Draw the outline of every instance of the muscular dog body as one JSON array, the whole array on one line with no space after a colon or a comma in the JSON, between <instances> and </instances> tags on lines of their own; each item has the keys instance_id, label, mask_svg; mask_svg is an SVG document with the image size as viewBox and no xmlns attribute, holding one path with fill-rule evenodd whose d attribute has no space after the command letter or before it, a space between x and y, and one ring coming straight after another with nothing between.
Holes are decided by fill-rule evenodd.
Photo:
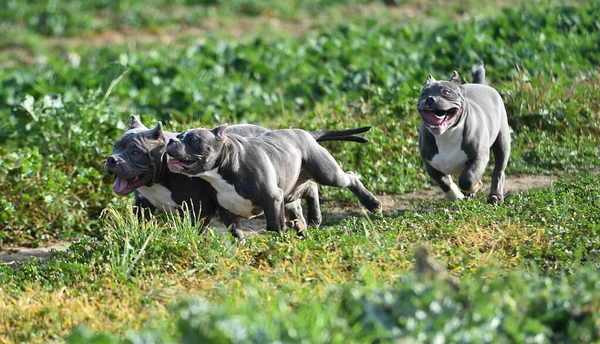
<instances>
[{"instance_id":1,"label":"muscular dog body","mask_svg":"<svg viewBox=\"0 0 600 344\"><path fill-rule=\"evenodd\" d=\"M381 203L367 190L353 173L345 173L325 148L321 147L310 133L296 129L274 130L255 137L243 137L226 131L227 126L223 125L212 130L198 129L185 131L169 142L167 150L170 157L168 166L171 171L204 179L210 183L216 191L219 204L233 213L248 218L258 215L264 211L268 231L278 231L291 224L285 222L283 214L283 203L296 202L301 196L306 184L312 180L325 185L348 188L353 192L367 209L374 212L381 211Z\"/></svg>"},{"instance_id":2,"label":"muscular dog body","mask_svg":"<svg viewBox=\"0 0 600 344\"><path fill-rule=\"evenodd\" d=\"M154 129L149 129L136 117L132 115L128 130L115 142L112 155L106 160L105 171L115 175L113 190L119 195L124 196L132 192L135 194L135 208L140 210L137 216L162 211L174 211L186 203L193 219L204 219L203 225L208 224L217 213L226 225L239 228L240 217L218 206L215 191L207 181L171 172L167 166L166 145L169 140L176 137L175 133L164 131L160 121ZM306 184L301 197L306 199L308 204L308 226L319 227L321 220L317 185L313 182ZM370 129L366 127L348 131L318 130L310 133L320 141L344 141L367 142L364 138L354 135ZM234 125L227 128L228 132L244 136L257 136L270 130L254 125ZM303 216L300 200L285 205L288 220L298 220L307 225Z\"/></svg>"},{"instance_id":3,"label":"muscular dog body","mask_svg":"<svg viewBox=\"0 0 600 344\"><path fill-rule=\"evenodd\" d=\"M481 63L474 75L474 79L481 84L461 84L460 77L456 71L449 81L436 81L430 74L420 92L418 107L422 120L419 136L419 149L427 172L437 183L445 193L447 199L453 201L475 193L484 185L481 180L490 156L490 148L494 155L495 160L490 193L488 197L488 203L502 202L506 166L510 155L510 131L503 101L498 92L491 87L485 85L485 72ZM451 176L458 176L458 187L453 182Z\"/></svg>"}]
</instances>

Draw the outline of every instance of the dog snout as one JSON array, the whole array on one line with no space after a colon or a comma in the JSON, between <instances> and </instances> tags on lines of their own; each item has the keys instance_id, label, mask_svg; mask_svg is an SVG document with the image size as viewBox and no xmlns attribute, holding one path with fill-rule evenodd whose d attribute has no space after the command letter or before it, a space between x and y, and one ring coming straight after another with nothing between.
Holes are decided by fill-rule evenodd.
<instances>
[{"instance_id":1,"label":"dog snout","mask_svg":"<svg viewBox=\"0 0 600 344\"><path fill-rule=\"evenodd\" d=\"M116 159L118 158L114 156L110 156L107 160L107 164L110 165L117 165L115 164L119 163L119 159Z\"/></svg>"},{"instance_id":2,"label":"dog snout","mask_svg":"<svg viewBox=\"0 0 600 344\"><path fill-rule=\"evenodd\" d=\"M168 143L167 146L168 149L169 147L175 149L180 147L182 143L178 138L171 138Z\"/></svg>"},{"instance_id":3,"label":"dog snout","mask_svg":"<svg viewBox=\"0 0 600 344\"><path fill-rule=\"evenodd\" d=\"M180 151L181 147L181 141L175 138L174 139L170 139L167 145L167 153L171 156L173 156L173 154L177 154Z\"/></svg>"},{"instance_id":4,"label":"dog snout","mask_svg":"<svg viewBox=\"0 0 600 344\"><path fill-rule=\"evenodd\" d=\"M112 174L115 172L112 170L116 169L118 163L118 159L114 156L111 156L107 158L105 162L104 167L105 172L110 173L108 174Z\"/></svg>"},{"instance_id":5,"label":"dog snout","mask_svg":"<svg viewBox=\"0 0 600 344\"><path fill-rule=\"evenodd\" d=\"M432 104L435 103L435 98L431 96L428 96L426 99L426 103L428 104Z\"/></svg>"}]
</instances>

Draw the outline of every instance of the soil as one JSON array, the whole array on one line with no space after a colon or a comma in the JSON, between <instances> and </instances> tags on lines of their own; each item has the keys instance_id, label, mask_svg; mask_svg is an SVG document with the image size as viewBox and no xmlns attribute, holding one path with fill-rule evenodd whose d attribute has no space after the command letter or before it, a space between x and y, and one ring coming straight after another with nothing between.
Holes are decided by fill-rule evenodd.
<instances>
[{"instance_id":1,"label":"soil","mask_svg":"<svg viewBox=\"0 0 600 344\"><path fill-rule=\"evenodd\" d=\"M65 251L73 241L59 241L45 244L46 246L34 248L20 247L0 247L0 264L5 264L12 267L16 267L20 263L27 262L30 258L41 259L50 259L52 250ZM384 212L418 211L419 204L418 200L426 200L441 199L443 196L442 191L436 188L414 192L398 195L381 195L376 197L383 203ZM510 193L519 192L524 190L548 186L555 182L558 177L543 175L522 175L507 178L505 184L505 193ZM348 216L361 213L361 208L351 204L339 205L335 205L324 203L323 210L324 226L331 225L337 223ZM246 237L250 237L258 234L262 232L266 224L263 217L250 220L244 220L243 227L249 229L241 233ZM214 226L222 232L226 230L222 224L218 223ZM487 191L479 191L484 193Z\"/></svg>"}]
</instances>

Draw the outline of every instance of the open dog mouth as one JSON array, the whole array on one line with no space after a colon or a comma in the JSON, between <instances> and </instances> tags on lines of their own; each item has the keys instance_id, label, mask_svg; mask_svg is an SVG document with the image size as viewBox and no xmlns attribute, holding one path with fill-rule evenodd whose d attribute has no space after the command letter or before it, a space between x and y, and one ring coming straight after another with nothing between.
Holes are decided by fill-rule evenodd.
<instances>
[{"instance_id":1,"label":"open dog mouth","mask_svg":"<svg viewBox=\"0 0 600 344\"><path fill-rule=\"evenodd\" d=\"M116 177L113 184L113 191L120 196L124 196L130 193L137 188L144 185L148 183L152 175L151 173L143 173L132 178L128 178L117 176Z\"/></svg>"},{"instance_id":2,"label":"open dog mouth","mask_svg":"<svg viewBox=\"0 0 600 344\"><path fill-rule=\"evenodd\" d=\"M454 120L456 116L459 112L459 108L452 108L448 110L423 110L419 111L420 114L423 120L429 127L429 128L434 130L449 126Z\"/></svg>"},{"instance_id":3,"label":"open dog mouth","mask_svg":"<svg viewBox=\"0 0 600 344\"><path fill-rule=\"evenodd\" d=\"M168 165L169 170L172 172L178 172L191 170L197 162L197 161L193 160L179 159L169 156Z\"/></svg>"}]
</instances>

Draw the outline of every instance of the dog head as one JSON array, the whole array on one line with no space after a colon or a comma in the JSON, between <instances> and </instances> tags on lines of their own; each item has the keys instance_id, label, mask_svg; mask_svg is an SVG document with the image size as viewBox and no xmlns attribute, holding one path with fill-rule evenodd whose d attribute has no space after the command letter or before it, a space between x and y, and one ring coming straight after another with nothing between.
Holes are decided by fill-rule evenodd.
<instances>
[{"instance_id":1,"label":"dog head","mask_svg":"<svg viewBox=\"0 0 600 344\"><path fill-rule=\"evenodd\" d=\"M115 180L113 186L113 191L117 194L123 196L128 194L142 186L150 186L154 184L159 174L162 170L162 160L165 152L166 140L161 122L159 122L153 129L149 129L136 117L132 115L128 130L118 138L114 144L111 156L107 158L105 165L105 172L115 175Z\"/></svg>"},{"instance_id":2,"label":"dog head","mask_svg":"<svg viewBox=\"0 0 600 344\"><path fill-rule=\"evenodd\" d=\"M213 129L209 130L203 128L184 131L175 138L170 140L167 146L167 150L169 157L168 167L171 172L194 176L213 169L217 167L223 152L227 139L224 132L228 124L224 124Z\"/></svg>"},{"instance_id":3,"label":"dog head","mask_svg":"<svg viewBox=\"0 0 600 344\"><path fill-rule=\"evenodd\" d=\"M458 123L462 115L465 99L465 90L461 85L460 76L455 70L452 76L448 81L436 81L430 74L427 78L425 84L421 90L417 108L421 116L423 123L432 134L437 135L441 135L450 128Z\"/></svg>"}]
</instances>

